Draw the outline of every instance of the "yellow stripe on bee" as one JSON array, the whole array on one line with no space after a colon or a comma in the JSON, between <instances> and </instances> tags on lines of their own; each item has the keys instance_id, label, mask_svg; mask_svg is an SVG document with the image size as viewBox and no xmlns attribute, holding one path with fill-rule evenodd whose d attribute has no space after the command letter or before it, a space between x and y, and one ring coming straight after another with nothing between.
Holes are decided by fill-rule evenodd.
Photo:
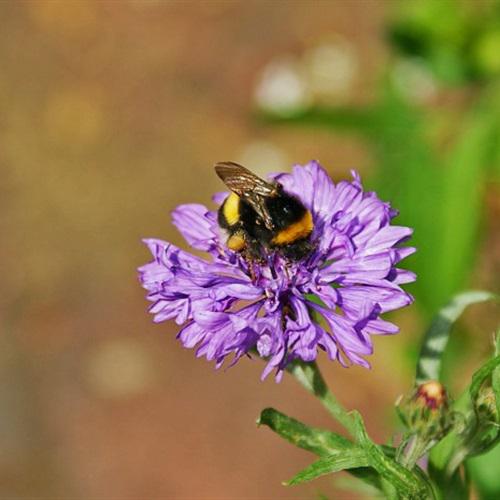
<instances>
[{"instance_id":1,"label":"yellow stripe on bee","mask_svg":"<svg viewBox=\"0 0 500 500\"><path fill-rule=\"evenodd\" d=\"M241 234L237 233L235 233L229 237L226 244L229 249L238 252L244 249L246 245L245 239L244 238Z\"/></svg>"},{"instance_id":2,"label":"yellow stripe on bee","mask_svg":"<svg viewBox=\"0 0 500 500\"><path fill-rule=\"evenodd\" d=\"M240 201L238 196L234 193L230 193L227 199L225 200L223 208L223 213L224 217L229 225L231 226L235 224L239 221L239 203Z\"/></svg>"},{"instance_id":3,"label":"yellow stripe on bee","mask_svg":"<svg viewBox=\"0 0 500 500\"><path fill-rule=\"evenodd\" d=\"M313 222L312 215L310 211L306 211L303 217L298 221L292 224L286 228L280 231L272 240L272 244L277 245L285 245L293 242L300 239L305 238L310 235L313 229Z\"/></svg>"}]
</instances>

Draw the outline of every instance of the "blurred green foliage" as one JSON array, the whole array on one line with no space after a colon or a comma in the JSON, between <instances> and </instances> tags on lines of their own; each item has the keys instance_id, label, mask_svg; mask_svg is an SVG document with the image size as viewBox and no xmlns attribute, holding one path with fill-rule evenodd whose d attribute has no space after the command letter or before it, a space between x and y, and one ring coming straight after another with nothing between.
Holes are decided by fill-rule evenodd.
<instances>
[{"instance_id":1,"label":"blurred green foliage","mask_svg":"<svg viewBox=\"0 0 500 500\"><path fill-rule=\"evenodd\" d=\"M401 2L395 22L390 25L388 32L390 40L398 51L405 55L422 58L438 78L447 84L458 85L476 81L486 81L500 74L500 60L498 56L500 49L500 6L497 1L480 0L469 2L454 0L422 0L418 2Z\"/></svg>"}]
</instances>

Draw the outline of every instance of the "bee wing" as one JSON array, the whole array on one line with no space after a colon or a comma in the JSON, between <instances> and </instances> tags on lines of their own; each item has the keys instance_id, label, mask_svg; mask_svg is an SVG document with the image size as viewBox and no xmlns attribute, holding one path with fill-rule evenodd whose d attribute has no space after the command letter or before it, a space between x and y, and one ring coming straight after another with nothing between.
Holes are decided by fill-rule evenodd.
<instances>
[{"instance_id":1,"label":"bee wing","mask_svg":"<svg viewBox=\"0 0 500 500\"><path fill-rule=\"evenodd\" d=\"M279 192L277 186L269 183L260 178L244 167L238 164L231 162L220 162L215 165L215 169L217 174L228 188L250 204L263 221L267 229L271 230L275 227L265 204L265 197L274 196Z\"/></svg>"},{"instance_id":2,"label":"bee wing","mask_svg":"<svg viewBox=\"0 0 500 500\"><path fill-rule=\"evenodd\" d=\"M277 194L277 190L276 186L263 180L246 168L238 164L231 162L220 162L215 165L215 171L227 187L241 197L246 196L250 193L262 196L273 196Z\"/></svg>"}]
</instances>

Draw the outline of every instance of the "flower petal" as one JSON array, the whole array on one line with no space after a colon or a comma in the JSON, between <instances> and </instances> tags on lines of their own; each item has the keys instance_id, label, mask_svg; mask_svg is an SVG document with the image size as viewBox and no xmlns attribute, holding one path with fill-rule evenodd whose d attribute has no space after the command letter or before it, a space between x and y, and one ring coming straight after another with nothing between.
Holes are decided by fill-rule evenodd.
<instances>
[{"instance_id":1,"label":"flower petal","mask_svg":"<svg viewBox=\"0 0 500 500\"><path fill-rule=\"evenodd\" d=\"M353 326L348 320L337 314L314 304L310 305L324 317L330 327L331 335L347 354L349 352L356 352L360 354L372 354L372 345L369 343L357 333Z\"/></svg>"},{"instance_id":2,"label":"flower petal","mask_svg":"<svg viewBox=\"0 0 500 500\"><path fill-rule=\"evenodd\" d=\"M409 228L400 226L384 226L369 240L369 245L364 248L361 252L362 255L369 255L378 253L390 248L402 241L410 237L413 232L413 230Z\"/></svg>"},{"instance_id":3,"label":"flower petal","mask_svg":"<svg viewBox=\"0 0 500 500\"><path fill-rule=\"evenodd\" d=\"M177 207L172 213L172 222L182 234L190 246L198 250L207 251L214 251L217 247L219 243L219 232L214 212L209 211L206 207L200 204L185 204Z\"/></svg>"},{"instance_id":4,"label":"flower petal","mask_svg":"<svg viewBox=\"0 0 500 500\"><path fill-rule=\"evenodd\" d=\"M331 283L340 275L344 275L351 281L362 281L368 279L382 279L387 277L391 269L392 261L389 252L385 252L372 255L364 256L356 256L352 259L343 259L332 262L331 265L321 271L321 278L323 283Z\"/></svg>"}]
</instances>

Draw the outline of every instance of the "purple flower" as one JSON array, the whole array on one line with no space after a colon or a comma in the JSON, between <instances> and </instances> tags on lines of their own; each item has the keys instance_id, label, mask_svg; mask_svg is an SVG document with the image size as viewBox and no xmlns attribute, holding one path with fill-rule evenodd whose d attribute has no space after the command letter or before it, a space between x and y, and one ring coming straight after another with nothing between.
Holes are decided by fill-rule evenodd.
<instances>
[{"instance_id":1,"label":"purple flower","mask_svg":"<svg viewBox=\"0 0 500 500\"><path fill-rule=\"evenodd\" d=\"M280 174L272 176L283 185L285 191L298 197L313 215L314 229L311 239L315 248L305 259L290 263L277 253L271 255L266 265L254 264L254 279L243 256L226 248L225 239L217 225L217 213L197 204L180 205L173 212L173 222L192 248L206 252L209 259L202 259L161 240L153 239L144 240L153 255L153 260L139 269L140 279L152 304L150 310L156 322L174 319L182 328L177 336L186 348L197 348L197 356L204 356L220 367L228 355L233 355L232 365L243 356L255 352L268 361L261 378L275 370L279 381L287 364L296 359L310 362L316 359L318 348L323 349L331 360L337 360L344 366L353 363L370 367L364 357L373 352L371 335L398 333L395 325L380 318L381 314L410 304L414 299L399 286L415 280L415 273L395 267L401 260L414 252L415 248L400 246L412 233L411 228L390 225L397 212L371 192L364 192L358 174L352 171L353 182L344 181L334 184L325 171L316 161L304 166L294 166L292 174ZM214 200L220 204L225 196L215 195Z\"/></svg>"}]
</instances>

